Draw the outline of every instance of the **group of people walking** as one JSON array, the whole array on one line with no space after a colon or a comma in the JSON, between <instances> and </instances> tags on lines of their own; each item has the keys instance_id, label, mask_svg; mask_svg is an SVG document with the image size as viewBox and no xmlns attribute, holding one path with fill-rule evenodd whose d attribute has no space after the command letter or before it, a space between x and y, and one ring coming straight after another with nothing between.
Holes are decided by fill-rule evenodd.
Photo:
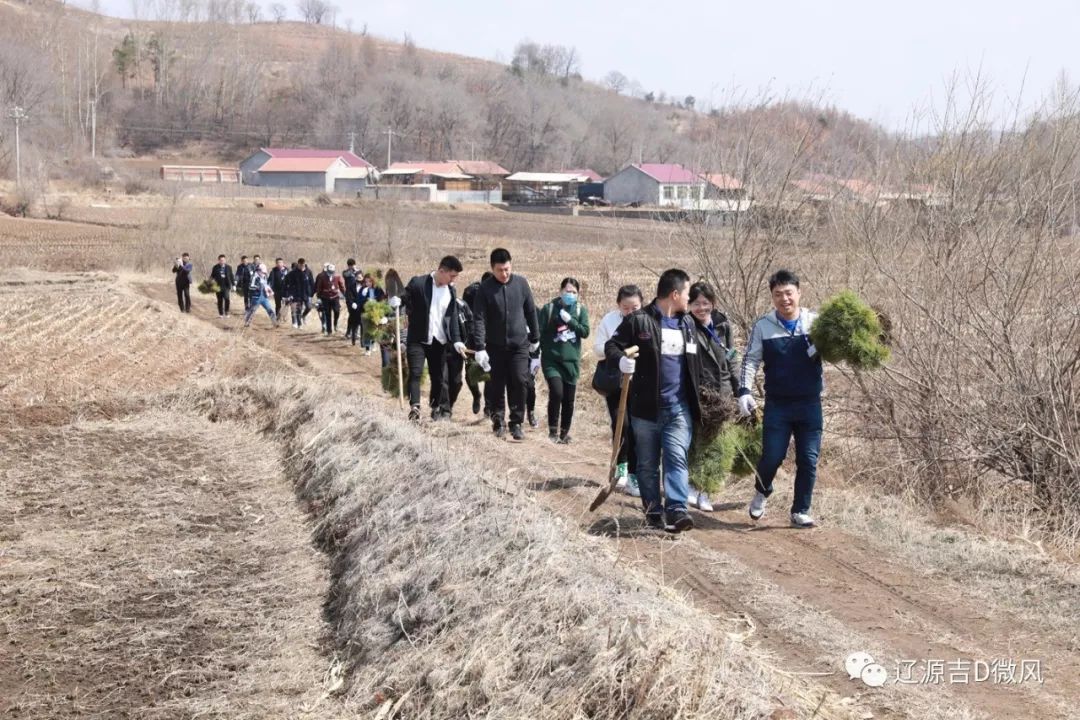
<instances>
[{"instance_id":1,"label":"group of people walking","mask_svg":"<svg viewBox=\"0 0 1080 720\"><path fill-rule=\"evenodd\" d=\"M231 316L231 297L235 293L242 297L244 308L244 326L249 326L258 309L263 308L275 327L281 322L283 305L290 314L292 327L299 329L304 326L313 307L317 309L322 333L328 335L337 334L343 303L347 314L345 336L354 345L361 342L367 352L371 352L371 343L364 340L362 321L364 307L369 300L385 300L385 293L377 285L372 275L359 272L353 259L347 260L345 273L338 274L334 263L326 263L318 275L314 274L303 257L288 266L283 258L276 258L273 267L268 267L257 254L250 260L243 254L235 269L228 263L225 255L219 255L216 263L210 270L209 279L214 284L219 318ZM192 283L192 266L187 253L176 259L173 269L181 312L190 312L190 287Z\"/></svg>"},{"instance_id":2,"label":"group of people walking","mask_svg":"<svg viewBox=\"0 0 1080 720\"><path fill-rule=\"evenodd\" d=\"M707 493L694 488L690 472L691 445L701 420L702 396L721 397L746 418L758 409L753 393L759 368L764 370L763 448L748 513L756 521L764 515L774 479L794 436L797 473L790 521L795 527L814 527L811 506L822 433L822 366L809 335L815 314L800 307L799 277L783 269L768 280L773 309L754 323L739 367L731 326L708 282L692 282L685 270L671 269L662 272L650 303L635 284L618 288L614 307L598 323L592 348L600 359L592 386L606 396L613 434L617 425L621 377L630 376L623 435L612 439L618 446L617 472L624 491L640 499L647 526L677 533L695 526L688 507L713 510ZM478 415L482 403L495 435L524 441L523 423L537 427L535 380L539 373L548 387L547 426L550 441L569 445L581 370L582 342L593 334L578 279L566 276L552 299L538 307L527 278L514 272L510 251L499 247L490 254L490 271L458 295L455 283L464 266L455 256L445 256L433 271L411 278L400 295L388 298L391 309L402 309L407 323L402 350L408 362L409 420L421 421L421 386L425 367L430 381L428 405L432 421L450 418L465 379L473 396L472 411ZM251 264L244 255L234 274L222 255L209 275L218 287L218 315L228 316L230 290L243 290L246 327L257 307L263 307L276 326L283 302L291 304L293 327L302 327L315 299L325 335L336 334L342 301L348 313L347 339L364 342L360 319L365 302L387 298L369 275L360 274L351 258L342 276L328 263L316 278L301 257L288 269L280 258L271 271L256 256ZM181 295L181 275L190 283L191 264L186 254L174 266L181 311L190 312L190 298ZM481 392L476 372L466 371L475 363L487 379Z\"/></svg>"}]
</instances>

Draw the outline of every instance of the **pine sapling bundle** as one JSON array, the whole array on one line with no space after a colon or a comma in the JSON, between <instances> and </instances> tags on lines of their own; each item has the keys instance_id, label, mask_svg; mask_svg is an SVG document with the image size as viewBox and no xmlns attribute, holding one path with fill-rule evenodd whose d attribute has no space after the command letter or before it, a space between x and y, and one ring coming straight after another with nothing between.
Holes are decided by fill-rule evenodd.
<instances>
[{"instance_id":1,"label":"pine sapling bundle","mask_svg":"<svg viewBox=\"0 0 1080 720\"><path fill-rule=\"evenodd\" d=\"M727 425L725 432L731 437L730 441L736 450L730 472L738 477L749 477L754 475L763 452L763 430L760 423L739 422Z\"/></svg>"},{"instance_id":2,"label":"pine sapling bundle","mask_svg":"<svg viewBox=\"0 0 1080 720\"><path fill-rule=\"evenodd\" d=\"M890 351L883 343L883 329L877 313L850 290L844 290L827 301L822 307L810 331L811 339L823 360L834 363L844 362L854 369L871 370L880 368L890 358Z\"/></svg>"},{"instance_id":3,"label":"pine sapling bundle","mask_svg":"<svg viewBox=\"0 0 1080 720\"><path fill-rule=\"evenodd\" d=\"M384 346L393 346L396 341L396 331L393 318L393 314L388 303L384 301L369 300L365 305L362 317L365 338L371 342Z\"/></svg>"},{"instance_id":4,"label":"pine sapling bundle","mask_svg":"<svg viewBox=\"0 0 1080 720\"><path fill-rule=\"evenodd\" d=\"M725 431L728 421L732 414L733 404L730 394L714 388L706 387L700 391L700 426L696 430L689 460L691 481L694 487L709 494L713 494L721 489L730 471L734 459L735 449Z\"/></svg>"},{"instance_id":5,"label":"pine sapling bundle","mask_svg":"<svg viewBox=\"0 0 1080 720\"><path fill-rule=\"evenodd\" d=\"M381 384L385 392L395 396L397 395L399 390L397 356L398 349L391 349L390 360L389 364L382 368L381 377ZM407 386L410 369L407 355L402 352L402 377L406 386ZM425 366L421 376L421 382L427 380L428 376L427 368ZM407 387L405 393L408 394Z\"/></svg>"},{"instance_id":6,"label":"pine sapling bundle","mask_svg":"<svg viewBox=\"0 0 1080 720\"><path fill-rule=\"evenodd\" d=\"M466 367L466 377L469 384L474 386L482 383L486 383L491 380L491 376L489 372L484 371L482 367L474 359L468 359Z\"/></svg>"},{"instance_id":7,"label":"pine sapling bundle","mask_svg":"<svg viewBox=\"0 0 1080 720\"><path fill-rule=\"evenodd\" d=\"M213 280L208 278L202 281L197 287L198 292L202 294L215 294L221 291L217 283Z\"/></svg>"}]
</instances>

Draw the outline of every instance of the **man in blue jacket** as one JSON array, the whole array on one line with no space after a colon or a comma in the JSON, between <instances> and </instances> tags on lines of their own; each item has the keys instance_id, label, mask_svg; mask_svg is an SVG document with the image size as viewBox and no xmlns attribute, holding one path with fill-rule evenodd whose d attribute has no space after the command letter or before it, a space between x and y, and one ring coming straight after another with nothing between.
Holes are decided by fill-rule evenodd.
<instances>
[{"instance_id":1,"label":"man in blue jacket","mask_svg":"<svg viewBox=\"0 0 1080 720\"><path fill-rule=\"evenodd\" d=\"M695 425L700 421L699 389L701 370L697 330L692 316L688 313L690 277L681 269L668 269L659 278L655 300L647 306L626 316L605 345L605 362L633 376L628 403L637 460L637 476L646 522L650 528L680 532L692 529L695 525L686 507L689 491L689 454ZM625 350L638 347L637 360L627 357ZM660 494L661 466L664 485L664 501L662 505Z\"/></svg>"},{"instance_id":2,"label":"man in blue jacket","mask_svg":"<svg viewBox=\"0 0 1080 720\"><path fill-rule=\"evenodd\" d=\"M750 518L757 520L764 515L768 497L773 493L773 480L787 453L793 435L795 442L796 476L790 517L793 527L812 528L815 523L810 511L823 429L821 394L823 387L822 362L810 338L810 332L816 313L800 308L800 282L796 273L780 269L768 280L774 309L755 322L751 332L741 371L738 403L740 415L750 416L757 406L751 391L758 368L763 366L765 402L763 426L763 452L757 467L756 491L749 507Z\"/></svg>"}]
</instances>

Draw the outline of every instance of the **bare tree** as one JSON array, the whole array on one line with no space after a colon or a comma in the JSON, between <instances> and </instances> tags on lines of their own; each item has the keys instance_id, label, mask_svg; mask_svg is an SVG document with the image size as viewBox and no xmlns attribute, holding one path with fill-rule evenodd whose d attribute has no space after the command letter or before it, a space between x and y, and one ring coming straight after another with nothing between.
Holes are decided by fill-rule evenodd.
<instances>
[{"instance_id":1,"label":"bare tree","mask_svg":"<svg viewBox=\"0 0 1080 720\"><path fill-rule=\"evenodd\" d=\"M283 4L279 2L274 2L269 7L269 11L275 23L281 23L287 18L287 7Z\"/></svg>"},{"instance_id":2,"label":"bare tree","mask_svg":"<svg viewBox=\"0 0 1080 720\"><path fill-rule=\"evenodd\" d=\"M246 11L248 22L254 24L261 21L261 7L258 3L250 2L246 6Z\"/></svg>"},{"instance_id":3,"label":"bare tree","mask_svg":"<svg viewBox=\"0 0 1080 720\"><path fill-rule=\"evenodd\" d=\"M305 22L312 24L322 24L330 15L332 11L332 5L324 0L299 0L297 3L297 8Z\"/></svg>"},{"instance_id":4,"label":"bare tree","mask_svg":"<svg viewBox=\"0 0 1080 720\"><path fill-rule=\"evenodd\" d=\"M629 79L622 73L614 69L606 75L604 79L604 85L619 95L629 84Z\"/></svg>"}]
</instances>

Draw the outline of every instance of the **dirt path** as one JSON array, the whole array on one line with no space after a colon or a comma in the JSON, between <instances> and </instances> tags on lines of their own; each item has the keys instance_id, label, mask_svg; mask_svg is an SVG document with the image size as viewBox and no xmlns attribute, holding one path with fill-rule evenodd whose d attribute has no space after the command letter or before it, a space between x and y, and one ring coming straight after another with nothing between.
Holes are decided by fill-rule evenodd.
<instances>
[{"instance_id":1,"label":"dirt path","mask_svg":"<svg viewBox=\"0 0 1080 720\"><path fill-rule=\"evenodd\" d=\"M594 515L584 510L605 475L608 448L595 440L574 444L572 452L550 444L534 430L521 445L495 439L485 423L466 413L467 393L453 422L428 426L433 447L489 459L510 490L528 487L536 499L585 531L618 544L619 560L646 569L668 586L688 594L699 605L723 619L741 618L753 632L749 641L764 644L793 675L811 674L834 693L849 698L856 717L918 717L1067 718L1080 691L1080 659L1076 649L1055 642L1045 628L1026 626L1015 618L989 613L964 591L961 579L931 581L895 559L868 551L857 538L829 526L810 531L791 530L775 507L762 523L750 523L742 502L718 506L715 514L695 514L697 530L680 537L659 537L638 531L640 514L630 497L614 497ZM238 317L219 321L210 302L195 301L194 315L221 328L223 333L249 338L289 359L305 374L333 379L371 396L380 396L378 354L367 357L339 337L323 338L316 327L270 329L263 314L252 329L242 331ZM874 690L842 672L843 657L856 650L868 651L896 677L898 661L919 661L912 679L920 680L927 660L944 661L944 681L927 684L892 683ZM1044 682L956 681L963 678L964 666L949 663L963 661L1038 660ZM140 286L141 291L171 307L173 299L170 286ZM396 402L387 401L388 412L397 413Z\"/></svg>"}]
</instances>

